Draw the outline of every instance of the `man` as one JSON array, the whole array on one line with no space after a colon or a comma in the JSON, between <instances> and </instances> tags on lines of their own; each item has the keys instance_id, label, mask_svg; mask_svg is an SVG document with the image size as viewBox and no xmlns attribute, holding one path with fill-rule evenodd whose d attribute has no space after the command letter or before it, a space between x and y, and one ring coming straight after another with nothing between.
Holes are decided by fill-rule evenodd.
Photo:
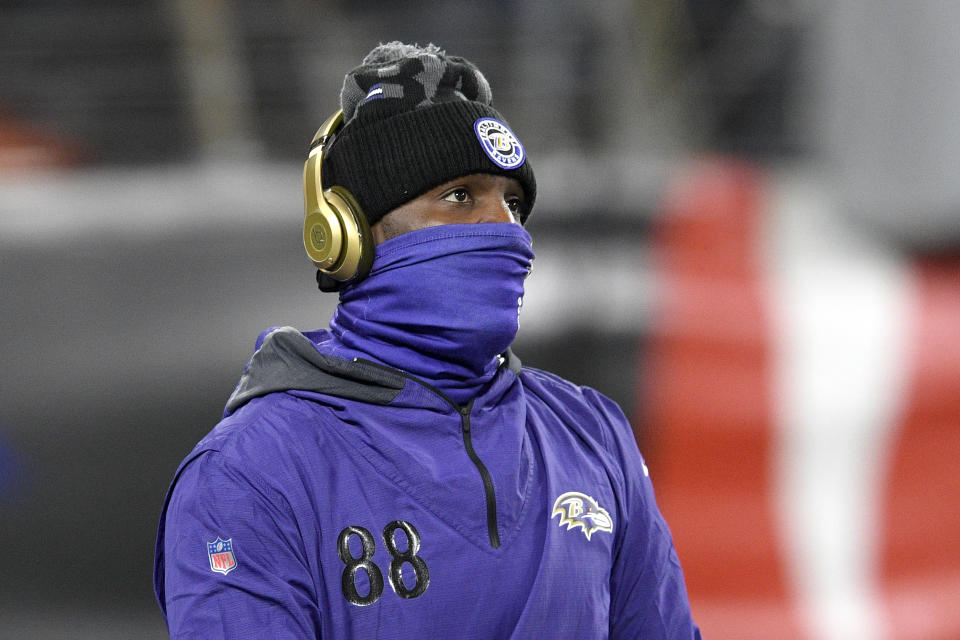
<instances>
[{"instance_id":1,"label":"man","mask_svg":"<svg viewBox=\"0 0 960 640\"><path fill-rule=\"evenodd\" d=\"M172 637L215 638L700 638L690 615L681 569L629 425L617 405L598 393L537 370L522 367L510 350L533 255L524 223L536 196L535 180L522 146L492 106L488 82L471 63L436 49L392 43L377 47L345 80L339 113L322 127L305 168L305 246L317 266L322 289L340 289L340 303L327 330L303 333L287 327L264 332L222 419L178 469L159 524L154 585Z\"/></svg>"}]
</instances>

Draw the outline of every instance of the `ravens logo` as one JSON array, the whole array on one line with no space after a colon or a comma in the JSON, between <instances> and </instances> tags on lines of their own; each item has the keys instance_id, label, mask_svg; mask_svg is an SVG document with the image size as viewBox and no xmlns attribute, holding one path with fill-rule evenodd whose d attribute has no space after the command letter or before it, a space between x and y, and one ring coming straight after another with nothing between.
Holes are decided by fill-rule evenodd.
<instances>
[{"instance_id":1,"label":"ravens logo","mask_svg":"<svg viewBox=\"0 0 960 640\"><path fill-rule=\"evenodd\" d=\"M555 501L551 517L560 516L559 526L566 525L567 530L577 527L581 528L586 538L590 540L593 533L597 531L612 532L613 526L612 519L607 511L598 505L596 501L591 497L579 492L567 492L558 497Z\"/></svg>"}]
</instances>

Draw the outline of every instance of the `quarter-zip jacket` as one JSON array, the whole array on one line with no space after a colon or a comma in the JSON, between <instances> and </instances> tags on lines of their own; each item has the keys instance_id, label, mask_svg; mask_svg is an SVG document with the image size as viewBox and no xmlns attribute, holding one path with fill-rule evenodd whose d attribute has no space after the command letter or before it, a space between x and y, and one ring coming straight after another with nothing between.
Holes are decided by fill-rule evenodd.
<instances>
[{"instance_id":1,"label":"quarter-zip jacket","mask_svg":"<svg viewBox=\"0 0 960 640\"><path fill-rule=\"evenodd\" d=\"M172 638L617 638L684 639L701 637L690 615L683 579L667 526L658 512L647 471L621 410L601 394L534 369L522 368L512 353L474 400L461 406L427 383L375 363L345 360L321 353L308 337L284 327L264 336L228 404L225 418L186 458L175 474L161 517L155 559L155 590Z\"/></svg>"}]
</instances>

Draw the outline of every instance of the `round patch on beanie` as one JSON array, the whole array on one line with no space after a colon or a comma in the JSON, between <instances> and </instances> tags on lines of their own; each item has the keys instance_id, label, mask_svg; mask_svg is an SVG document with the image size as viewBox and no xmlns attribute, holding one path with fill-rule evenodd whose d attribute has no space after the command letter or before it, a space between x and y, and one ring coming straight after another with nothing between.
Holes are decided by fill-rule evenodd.
<instances>
[{"instance_id":1,"label":"round patch on beanie","mask_svg":"<svg viewBox=\"0 0 960 640\"><path fill-rule=\"evenodd\" d=\"M516 169L524 163L525 153L522 145L509 128L502 122L496 119L488 117L482 117L475 121L474 128L478 139L485 153L495 164L504 169Z\"/></svg>"}]
</instances>

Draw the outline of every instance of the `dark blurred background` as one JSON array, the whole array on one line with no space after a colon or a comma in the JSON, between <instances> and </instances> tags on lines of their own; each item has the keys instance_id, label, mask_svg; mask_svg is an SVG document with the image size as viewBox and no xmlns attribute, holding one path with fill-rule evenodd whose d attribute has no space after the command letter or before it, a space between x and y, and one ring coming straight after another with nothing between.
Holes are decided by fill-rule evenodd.
<instances>
[{"instance_id":1,"label":"dark blurred background","mask_svg":"<svg viewBox=\"0 0 960 640\"><path fill-rule=\"evenodd\" d=\"M960 131L955 116L960 106L960 9L947 2L879 3L869 16L854 2L655 0L433 2L189 0L133 1L1 0L0 5L0 461L0 637L164 637L150 582L156 521L167 485L180 459L216 422L261 330L278 324L308 329L326 325L337 297L318 293L300 244L302 160L315 128L336 108L343 75L380 41L433 42L476 63L491 81L495 104L524 142L537 173L540 196L529 226L538 253L515 350L525 364L545 368L609 394L630 416L654 470L663 462L662 506L677 533L694 607L708 638L760 638L956 638L957 626L908 623L943 617L945 609L914 609L879 585L883 552L884 489L851 489L851 506L822 504L816 478L835 477L856 487L882 486L913 386L916 318L937 317L933 352L955 352L960 339L956 258L960 244ZM767 524L732 532L718 570L741 563L743 583L710 582L696 550L720 535L685 514L684 476L698 474L697 459L684 458L695 446L712 447L713 419L731 410L733 429L756 434L716 453L765 452L751 477L732 475ZM810 448L832 451L835 434L816 431L821 421L842 432L846 420L856 434L848 460L869 462L868 480L805 464ZM960 431L949 397L959 393L949 364L934 370L937 439ZM960 580L952 568L902 588L938 603ZM864 402L848 411L848 383L882 367L911 373L864 388ZM816 525L851 543L838 549L797 540L797 527ZM866 332L876 340L833 367L834 346ZM708 301L690 311L700 322L691 328L677 321L674 293ZM795 393L794 377L828 382L825 398ZM820 326L832 338L814 345L825 357L804 369L805 339L818 340ZM725 377L739 367L757 368L757 392ZM930 307L911 283L932 268L935 284ZM746 227L709 222L749 210L759 222ZM800 329L805 310L830 306L823 324ZM759 540L774 549L765 561L736 555ZM736 412L762 396L764 417L753 422ZM676 407L693 407L699 431L688 431ZM729 345L722 329L728 315L741 333ZM723 518L749 520L734 500ZM871 360L869 353L902 353L902 360ZM714 408L709 389L731 388ZM731 346L730 355L706 347L718 341ZM677 401L649 391L678 389ZM858 560L848 550L865 544L867 556ZM766 353L745 365L742 353ZM960 556L955 538L944 555ZM676 427L691 441L670 439Z\"/></svg>"}]
</instances>

